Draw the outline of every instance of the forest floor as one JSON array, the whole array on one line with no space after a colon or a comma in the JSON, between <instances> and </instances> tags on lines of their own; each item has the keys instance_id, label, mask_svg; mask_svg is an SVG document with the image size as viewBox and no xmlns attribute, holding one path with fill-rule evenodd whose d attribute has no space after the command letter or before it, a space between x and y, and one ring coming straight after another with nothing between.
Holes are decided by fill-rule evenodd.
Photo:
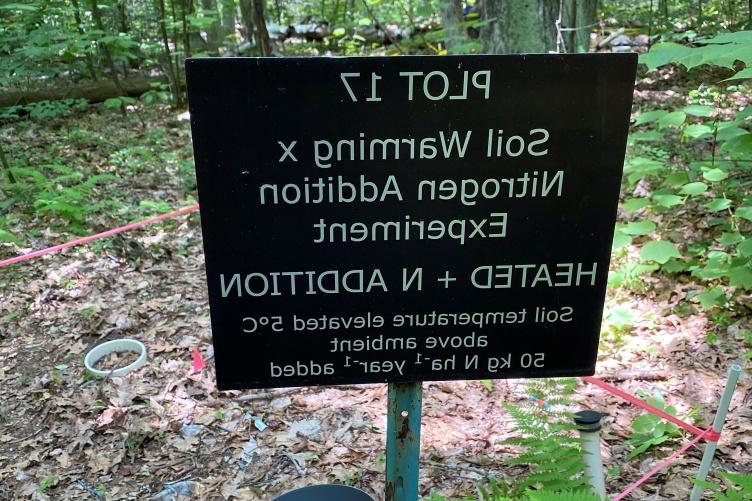
<instances>
[{"instance_id":1,"label":"forest floor","mask_svg":"<svg viewBox=\"0 0 752 501\"><path fill-rule=\"evenodd\" d=\"M351 484L381 498L384 487L386 385L260 390L246 393L218 391L215 385L199 217L193 214L0 270L0 499L143 499L159 494L167 484L186 480L196 499L266 499L297 486L328 482ZM90 187L78 205L86 214L51 209L45 217L31 217L31 211L15 212L6 218L7 227L25 240L0 247L0 259L71 239L70 230L89 233L194 203L189 125L183 112L156 107L141 111L148 128L131 112L126 118L97 106L56 119L10 123L0 133L14 144L12 162L65 176L65 169L116 176ZM713 316L685 302L689 285L662 275L643 277L631 286L610 291L596 374L630 392L660 393L679 415L703 427L711 421L728 367L744 353L743 332L752 328L752 317L745 307ZM471 497L486 476L513 477L523 470L504 464L516 451L501 441L515 435L511 420L499 403L528 401L527 387L522 380L495 380L488 386L479 381L425 382L421 442L421 493ZM632 420L641 413L635 407L581 380L576 387L577 406L606 412L601 443L609 492L615 494L689 439L686 433L627 461ZM716 469L752 472L752 379L744 373L735 394L717 454ZM149 363L125 377L98 380L87 377L81 360L88 349L101 341L125 337L138 339L148 347ZM633 499L686 499L701 456L702 446L691 448L679 461L634 492ZM636 92L635 110L643 100L681 99L659 82L643 82ZM208 364L199 374L192 371L192 350L197 349Z\"/></svg>"}]
</instances>

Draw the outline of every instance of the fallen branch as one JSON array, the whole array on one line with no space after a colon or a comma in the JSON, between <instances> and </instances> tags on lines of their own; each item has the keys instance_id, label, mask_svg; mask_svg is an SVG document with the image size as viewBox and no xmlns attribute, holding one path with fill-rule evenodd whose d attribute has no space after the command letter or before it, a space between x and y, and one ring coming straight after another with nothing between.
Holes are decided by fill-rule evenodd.
<instances>
[{"instance_id":1,"label":"fallen branch","mask_svg":"<svg viewBox=\"0 0 752 501\"><path fill-rule=\"evenodd\" d=\"M293 388L287 388L274 392L266 392L240 396L235 398L234 401L241 402L261 400L270 400L286 394L293 393L299 391L303 389L302 387L295 387Z\"/></svg>"},{"instance_id":2,"label":"fallen branch","mask_svg":"<svg viewBox=\"0 0 752 501\"><path fill-rule=\"evenodd\" d=\"M625 33L625 28L621 28L616 31L612 33L607 37L597 44L597 48L603 48L610 44L610 42L611 42L619 36Z\"/></svg>"},{"instance_id":3,"label":"fallen branch","mask_svg":"<svg viewBox=\"0 0 752 501\"><path fill-rule=\"evenodd\" d=\"M667 376L664 372L660 371L651 370L623 370L601 376L603 380L613 381L640 380L651 381L662 380L666 380Z\"/></svg>"},{"instance_id":4,"label":"fallen branch","mask_svg":"<svg viewBox=\"0 0 752 501\"><path fill-rule=\"evenodd\" d=\"M107 99L120 96L120 92L111 79L84 84L55 86L25 91L12 91L0 93L0 108L49 100L59 100L71 98L78 99L83 98L90 102L101 102ZM150 78L143 76L136 76L119 81L123 90L128 96L138 96L150 90L152 83L159 83L163 81L158 78Z\"/></svg>"}]
</instances>

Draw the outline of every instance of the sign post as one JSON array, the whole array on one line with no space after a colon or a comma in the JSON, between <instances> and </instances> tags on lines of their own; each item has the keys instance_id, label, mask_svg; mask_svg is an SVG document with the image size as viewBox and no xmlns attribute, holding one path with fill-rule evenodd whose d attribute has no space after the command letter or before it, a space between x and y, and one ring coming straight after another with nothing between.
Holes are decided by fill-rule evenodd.
<instances>
[{"instance_id":1,"label":"sign post","mask_svg":"<svg viewBox=\"0 0 752 501\"><path fill-rule=\"evenodd\" d=\"M371 58L216 58L187 60L186 66L218 387L232 389L389 382L387 465L388 499L416 500L420 423L420 381L592 375L594 371L636 67L635 54L532 55Z\"/></svg>"},{"instance_id":2,"label":"sign post","mask_svg":"<svg viewBox=\"0 0 752 501\"><path fill-rule=\"evenodd\" d=\"M387 431L386 458L386 486L385 501L418 501L418 491L420 439L422 395L422 382L409 382L407 383L389 383L388 388Z\"/></svg>"}]
</instances>

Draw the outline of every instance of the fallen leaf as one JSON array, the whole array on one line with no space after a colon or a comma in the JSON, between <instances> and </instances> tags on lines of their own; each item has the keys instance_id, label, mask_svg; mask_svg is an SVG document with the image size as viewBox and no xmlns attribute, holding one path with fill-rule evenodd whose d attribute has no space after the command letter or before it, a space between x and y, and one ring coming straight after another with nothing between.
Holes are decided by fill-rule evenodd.
<instances>
[{"instance_id":1,"label":"fallen leaf","mask_svg":"<svg viewBox=\"0 0 752 501\"><path fill-rule=\"evenodd\" d=\"M110 459L103 455L96 455L87 463L87 467L90 469L90 473L93 474L101 472L106 474L112 466L112 463Z\"/></svg>"}]
</instances>

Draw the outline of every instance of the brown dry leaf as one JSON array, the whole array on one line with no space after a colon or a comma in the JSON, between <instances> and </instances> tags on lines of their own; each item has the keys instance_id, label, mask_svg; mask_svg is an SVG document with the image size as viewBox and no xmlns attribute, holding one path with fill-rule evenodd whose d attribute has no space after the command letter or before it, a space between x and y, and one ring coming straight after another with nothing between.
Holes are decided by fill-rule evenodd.
<instances>
[{"instance_id":1,"label":"brown dry leaf","mask_svg":"<svg viewBox=\"0 0 752 501\"><path fill-rule=\"evenodd\" d=\"M27 497L33 496L37 489L37 484L34 482L30 482L25 484L21 487L20 493L24 496Z\"/></svg>"},{"instance_id":2,"label":"brown dry leaf","mask_svg":"<svg viewBox=\"0 0 752 501\"><path fill-rule=\"evenodd\" d=\"M66 469L70 467L71 463L71 459L68 453L64 451L61 454L56 457L56 460L58 464L61 468Z\"/></svg>"},{"instance_id":3,"label":"brown dry leaf","mask_svg":"<svg viewBox=\"0 0 752 501\"><path fill-rule=\"evenodd\" d=\"M83 353L87 346L80 340L76 340L76 341L72 343L67 346L67 354L75 355Z\"/></svg>"},{"instance_id":4,"label":"brown dry leaf","mask_svg":"<svg viewBox=\"0 0 752 501\"><path fill-rule=\"evenodd\" d=\"M74 451L80 448L82 449L89 445L93 445L92 437L94 434L90 424L80 421L76 425L76 429L72 438L66 450L70 452Z\"/></svg>"},{"instance_id":5,"label":"brown dry leaf","mask_svg":"<svg viewBox=\"0 0 752 501\"><path fill-rule=\"evenodd\" d=\"M667 336L662 343L663 352L668 356L671 356L672 353L681 352L686 352L686 337L681 334Z\"/></svg>"},{"instance_id":6,"label":"brown dry leaf","mask_svg":"<svg viewBox=\"0 0 752 501\"><path fill-rule=\"evenodd\" d=\"M692 487L692 482L682 474L672 476L662 487L660 492L669 499L687 499Z\"/></svg>"},{"instance_id":7,"label":"brown dry leaf","mask_svg":"<svg viewBox=\"0 0 752 501\"><path fill-rule=\"evenodd\" d=\"M96 422L98 427L101 428L113 423L121 423L127 411L128 410L120 407L109 407L101 413Z\"/></svg>"},{"instance_id":8,"label":"brown dry leaf","mask_svg":"<svg viewBox=\"0 0 752 501\"><path fill-rule=\"evenodd\" d=\"M170 353L182 348L180 346L167 342L157 342L149 345L149 351L152 356L157 354L164 353Z\"/></svg>"},{"instance_id":9,"label":"brown dry leaf","mask_svg":"<svg viewBox=\"0 0 752 501\"><path fill-rule=\"evenodd\" d=\"M142 465L140 464L131 463L120 467L117 473L123 476L128 476L132 475L136 473L141 469Z\"/></svg>"},{"instance_id":10,"label":"brown dry leaf","mask_svg":"<svg viewBox=\"0 0 752 501\"><path fill-rule=\"evenodd\" d=\"M244 475L242 472L238 472L230 479L222 484L220 492L226 499L253 499L250 496L250 492L245 488L240 488L239 486L244 479Z\"/></svg>"},{"instance_id":11,"label":"brown dry leaf","mask_svg":"<svg viewBox=\"0 0 752 501\"><path fill-rule=\"evenodd\" d=\"M207 409L207 411L196 414L193 419L194 424L210 425L216 421L216 418L213 411Z\"/></svg>"},{"instance_id":12,"label":"brown dry leaf","mask_svg":"<svg viewBox=\"0 0 752 501\"><path fill-rule=\"evenodd\" d=\"M137 324L132 317L127 313L123 312L113 312L106 319L108 323L114 325L115 329L120 329L125 330L133 327Z\"/></svg>"},{"instance_id":13,"label":"brown dry leaf","mask_svg":"<svg viewBox=\"0 0 752 501\"><path fill-rule=\"evenodd\" d=\"M112 466L112 462L109 458L104 455L96 455L87 463L87 467L90 469L90 473L93 474L101 472L106 474Z\"/></svg>"},{"instance_id":14,"label":"brown dry leaf","mask_svg":"<svg viewBox=\"0 0 752 501\"><path fill-rule=\"evenodd\" d=\"M354 466L335 466L329 470L330 474L331 474L341 483L347 484L352 483L353 479L361 475L362 470Z\"/></svg>"},{"instance_id":15,"label":"brown dry leaf","mask_svg":"<svg viewBox=\"0 0 752 501\"><path fill-rule=\"evenodd\" d=\"M173 436L168 438L167 442L168 446L182 452L191 452L200 441L200 437L189 437Z\"/></svg>"}]
</instances>

